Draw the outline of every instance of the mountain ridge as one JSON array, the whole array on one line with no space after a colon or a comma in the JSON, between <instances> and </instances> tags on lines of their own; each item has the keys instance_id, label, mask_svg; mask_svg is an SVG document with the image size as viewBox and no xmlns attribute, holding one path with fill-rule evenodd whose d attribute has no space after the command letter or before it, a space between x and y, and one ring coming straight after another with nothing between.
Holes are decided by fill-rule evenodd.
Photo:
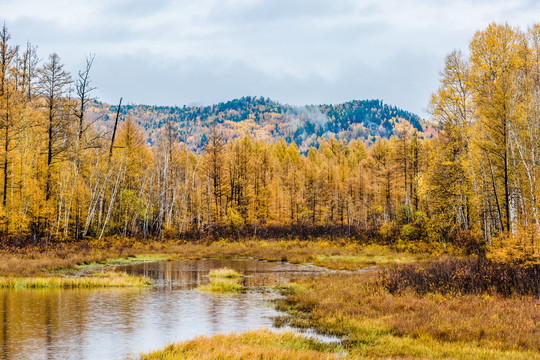
<instances>
[{"instance_id":1,"label":"mountain ridge","mask_svg":"<svg viewBox=\"0 0 540 360\"><path fill-rule=\"evenodd\" d=\"M377 137L388 138L404 131L409 132L416 131L423 137L431 137L434 132L429 123L413 113L385 103L379 99L361 100L353 100L343 103L299 106L284 104L269 98L247 96L208 106L167 106L134 104L122 105L120 112L122 118L131 117L146 133L148 143L157 143L165 123L169 122L180 138L190 149L195 151L203 149L213 124L226 140L251 135L255 140L276 141L283 139L288 143L295 142L301 151L306 152L313 146L318 147L321 140L333 137L346 143L359 138L372 143ZM117 106L95 101L88 109L90 116L101 131L110 131L116 115Z\"/></svg>"}]
</instances>

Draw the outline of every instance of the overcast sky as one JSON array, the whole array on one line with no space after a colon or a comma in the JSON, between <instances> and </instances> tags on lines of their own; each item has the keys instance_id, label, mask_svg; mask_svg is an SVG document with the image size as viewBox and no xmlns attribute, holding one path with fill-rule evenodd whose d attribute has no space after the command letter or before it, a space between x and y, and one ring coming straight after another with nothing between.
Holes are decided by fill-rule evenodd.
<instances>
[{"instance_id":1,"label":"overcast sky","mask_svg":"<svg viewBox=\"0 0 540 360\"><path fill-rule=\"evenodd\" d=\"M306 104L336 103L357 99L379 99L426 117L425 109L430 95L438 86L438 75L447 53L456 48L465 50L475 31L484 28L491 22L504 22L524 28L539 20L540 2L521 0L460 1L454 0L214 0L0 0L0 19L5 21L15 44L24 44L28 41L38 46L38 55L43 59L53 52L57 52L69 71L75 73L84 66L85 55L95 53L95 60L91 75L100 100L115 104L121 96L125 102L165 105L209 104L249 95L269 97L284 103L301 105Z\"/></svg>"}]
</instances>

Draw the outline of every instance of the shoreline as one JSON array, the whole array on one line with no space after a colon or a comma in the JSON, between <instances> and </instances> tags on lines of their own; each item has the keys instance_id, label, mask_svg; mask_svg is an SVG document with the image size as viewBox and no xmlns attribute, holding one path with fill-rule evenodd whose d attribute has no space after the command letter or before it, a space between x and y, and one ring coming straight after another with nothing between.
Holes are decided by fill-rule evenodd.
<instances>
[{"instance_id":1,"label":"shoreline","mask_svg":"<svg viewBox=\"0 0 540 360\"><path fill-rule=\"evenodd\" d=\"M253 331L236 334L221 334L210 337L193 339L142 355L141 359L173 359L196 358L205 359L206 353L233 358L237 355L255 354L265 356L273 353L278 358L331 359L343 357L354 359L371 358L444 359L539 359L535 337L527 336L526 331L535 331L522 314L540 315L540 309L529 296L516 296L440 294L434 292L420 294L410 291L392 295L375 281L375 273L357 271L375 266L379 268L391 264L403 264L420 263L436 256L401 253L393 251L389 246L356 244L342 242L336 243L320 240L314 241L272 241L252 240L232 243L221 241L208 244L152 244L156 247L149 252L147 248L124 249L125 257L105 257L118 252L104 250L99 261L50 269L44 261L34 274L47 274L68 279L80 279L94 271L122 265L158 261L191 260L207 258L248 258L274 262L285 261L298 264L310 264L332 270L312 278L290 283L277 290L285 297L271 304L286 314L275 322L297 329L311 329L320 334L336 336L342 340L340 344L329 345L307 338L300 333ZM510 312L517 317L511 322L502 315ZM487 319L491 316L503 319L492 324ZM19 257L28 262L39 260L28 258L23 254ZM228 343L227 347L220 347L221 342ZM513 343L513 335L520 339ZM68 263L73 259L64 258Z\"/></svg>"}]
</instances>

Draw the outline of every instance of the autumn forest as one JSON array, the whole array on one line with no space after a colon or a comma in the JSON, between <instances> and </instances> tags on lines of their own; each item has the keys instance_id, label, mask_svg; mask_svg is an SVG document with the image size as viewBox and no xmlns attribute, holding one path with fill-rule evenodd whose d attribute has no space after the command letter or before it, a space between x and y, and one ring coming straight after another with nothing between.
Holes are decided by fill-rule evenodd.
<instances>
[{"instance_id":1,"label":"autumn forest","mask_svg":"<svg viewBox=\"0 0 540 360\"><path fill-rule=\"evenodd\" d=\"M538 142L540 138L540 26L536 25L525 32L507 25L492 24L487 29L477 32L470 44L470 56L458 50L448 55L440 79L440 87L432 96L430 106L433 124L439 128L437 136L427 137L407 122L397 123L391 138L338 140L334 137L320 139L320 145L301 152L296 144L283 141L267 142L246 136L226 142L215 124L210 126L204 150L198 152L190 151L180 139L170 119L163 121L158 137L151 145L139 124L130 117L109 119L115 124L111 132L99 132L87 117L87 106L93 101L91 75L92 57L87 58L87 67L74 76L66 72L59 56L54 53L40 62L31 43L24 48L11 44L8 29L3 27L0 42L0 90L2 154L1 229L3 237L24 241L96 238L116 234L147 237L174 237L187 232L204 232L217 225L235 229L301 224L312 226L338 226L349 230L373 229L394 240L451 242L462 236L481 238L488 246L495 238L519 236L528 238L535 252L539 226L540 168Z\"/></svg>"}]
</instances>

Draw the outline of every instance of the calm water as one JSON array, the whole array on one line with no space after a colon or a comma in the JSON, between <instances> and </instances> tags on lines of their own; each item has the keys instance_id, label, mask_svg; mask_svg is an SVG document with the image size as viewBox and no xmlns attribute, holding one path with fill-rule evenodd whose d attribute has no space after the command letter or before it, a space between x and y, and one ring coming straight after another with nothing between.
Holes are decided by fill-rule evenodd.
<instances>
[{"instance_id":1,"label":"calm water","mask_svg":"<svg viewBox=\"0 0 540 360\"><path fill-rule=\"evenodd\" d=\"M272 327L272 318L278 314L268 303L268 299L275 295L250 291L239 295L205 293L194 290L197 286L208 282L208 272L213 268L230 267L246 275L245 284L254 286L271 285L319 272L320 268L282 263L274 263L245 259L206 259L203 260L148 263L118 267L119 271L145 275L156 280L157 285L146 289L64 289L48 290L14 289L0 290L0 359L122 359L129 355L161 348L172 342L190 339L196 336Z\"/></svg>"}]
</instances>

